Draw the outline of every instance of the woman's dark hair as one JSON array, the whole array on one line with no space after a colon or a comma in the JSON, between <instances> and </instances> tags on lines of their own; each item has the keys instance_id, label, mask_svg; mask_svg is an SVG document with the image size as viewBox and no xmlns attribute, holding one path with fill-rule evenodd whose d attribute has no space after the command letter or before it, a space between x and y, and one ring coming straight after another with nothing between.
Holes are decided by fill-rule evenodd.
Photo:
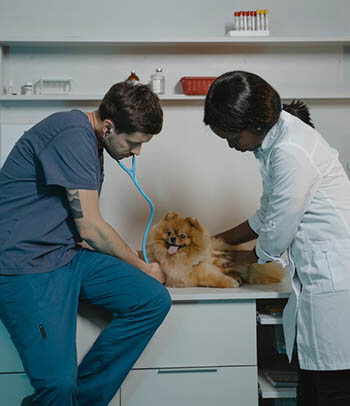
<instances>
[{"instance_id":1,"label":"woman's dark hair","mask_svg":"<svg viewBox=\"0 0 350 406\"><path fill-rule=\"evenodd\" d=\"M148 86L141 84L135 84L130 81L123 81L113 85L105 95L99 106L98 112L101 120L110 119L113 123L118 134L121 132L128 134L136 132L141 132L147 134L157 134L161 131L163 122L163 115L158 96L152 92Z\"/></svg>"},{"instance_id":2,"label":"woman's dark hair","mask_svg":"<svg viewBox=\"0 0 350 406\"><path fill-rule=\"evenodd\" d=\"M283 110L284 110L293 115L296 116L304 122L314 128L314 125L311 119L309 110L306 104L300 100L291 100L293 101L289 104L283 104Z\"/></svg>"},{"instance_id":3,"label":"woman's dark hair","mask_svg":"<svg viewBox=\"0 0 350 406\"><path fill-rule=\"evenodd\" d=\"M213 126L225 132L237 133L245 130L249 130L256 134L260 134L269 130L277 121L280 115L282 108L280 96L272 86L263 79L257 75L249 72L241 71L231 71L223 74L216 79L211 86L205 99L204 118L205 125ZM291 105L283 105L284 109L304 121L313 127L306 105L299 101L297 102L293 101Z\"/></svg>"}]
</instances>

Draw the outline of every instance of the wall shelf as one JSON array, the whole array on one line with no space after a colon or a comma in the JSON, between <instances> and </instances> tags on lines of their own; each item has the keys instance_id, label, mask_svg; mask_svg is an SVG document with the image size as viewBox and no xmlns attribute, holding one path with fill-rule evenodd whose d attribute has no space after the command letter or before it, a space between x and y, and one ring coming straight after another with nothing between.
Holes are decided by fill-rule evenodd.
<instances>
[{"instance_id":1,"label":"wall shelf","mask_svg":"<svg viewBox=\"0 0 350 406\"><path fill-rule=\"evenodd\" d=\"M110 72L117 68L116 82L123 79L130 66L142 66L144 70L140 76L148 78L153 68L161 61L167 72L168 93L159 97L164 102L196 102L205 100L205 96L192 96L181 94L181 87L178 82L182 75L200 75L205 73L214 76L219 74L217 63L213 64L213 54L217 53L223 62L222 71L228 71L234 62L241 69L252 70L260 60L263 69L267 70L267 64L276 63L277 55L281 52L280 65L280 72L275 79L283 84L285 89L278 87L283 100L297 99L323 101L350 100L350 86L347 72L350 50L350 36L316 36L302 37L298 36L238 37L221 36L213 37L195 37L152 39L109 39L105 37L95 39L78 36L34 37L0 37L0 66L3 72L0 80L0 103L13 106L15 102L52 102L56 101L71 102L92 102L101 101L106 84L100 79L90 91L85 77L76 72L75 63L85 63L89 70L94 73L99 69L96 63L96 59L105 60L111 67ZM56 95L10 96L1 92L11 78L19 88L19 78L24 72L20 69L21 63L29 63L28 77L36 80L44 74L40 68L46 63L54 73L56 68L52 64L56 54L64 53L67 48L67 57L62 68L63 73L77 78L77 86L73 87L77 94L65 95ZM295 69L285 63L290 54L295 60ZM306 65L305 74L298 66L304 61ZM333 74L326 76L320 66ZM193 57L190 66L186 64L193 53ZM104 72L101 77L105 77L110 73ZM81 94L85 90L92 93ZM241 65L241 57L244 61L244 66ZM164 60L170 61L168 67ZM287 83L284 78L291 78ZM122 78L120 72L124 74Z\"/></svg>"},{"instance_id":2,"label":"wall shelf","mask_svg":"<svg viewBox=\"0 0 350 406\"><path fill-rule=\"evenodd\" d=\"M20 101L62 101L66 100L73 101L100 101L103 97L103 93L99 94L93 94L59 95L4 95L0 96L0 101L9 101L13 102ZM160 100L192 100L190 101L199 100L204 100L206 96L188 96L181 94L176 94L172 95L159 95Z\"/></svg>"},{"instance_id":3,"label":"wall shelf","mask_svg":"<svg viewBox=\"0 0 350 406\"><path fill-rule=\"evenodd\" d=\"M152 39L139 40L139 39L132 40L110 39L103 38L99 39L91 39L78 36L65 36L63 37L54 37L43 40L42 37L32 37L4 38L0 39L0 46L22 46L26 47L31 46L77 46L92 47L96 46L101 47L137 47L141 46L154 47L161 47L165 46L170 47L214 46L233 45L256 46L276 46L280 45L287 46L303 46L301 45L310 46L332 46L336 45L345 46L350 46L350 36L333 37L331 36L299 37L295 36L281 37L277 36L263 37L233 37L225 36L197 38L167 39L158 40Z\"/></svg>"},{"instance_id":4,"label":"wall shelf","mask_svg":"<svg viewBox=\"0 0 350 406\"><path fill-rule=\"evenodd\" d=\"M98 101L102 100L103 94L93 94L49 95L0 95L0 102L26 102L49 101ZM281 94L281 98L284 100L295 99L322 100L350 100L350 90L347 92L334 92L330 91L329 93L325 92L319 93L315 92L311 93L306 92L297 94ZM159 95L160 100L167 101L204 101L205 95L201 96L178 94L170 94L166 95Z\"/></svg>"}]
</instances>

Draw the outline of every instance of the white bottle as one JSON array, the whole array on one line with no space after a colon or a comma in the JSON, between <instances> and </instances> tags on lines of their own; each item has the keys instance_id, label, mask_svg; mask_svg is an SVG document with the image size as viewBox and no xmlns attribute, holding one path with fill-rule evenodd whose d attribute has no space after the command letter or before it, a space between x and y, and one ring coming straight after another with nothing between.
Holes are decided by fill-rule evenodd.
<instances>
[{"instance_id":1,"label":"white bottle","mask_svg":"<svg viewBox=\"0 0 350 406\"><path fill-rule=\"evenodd\" d=\"M22 87L22 94L25 95L33 95L33 86L32 82L26 82Z\"/></svg>"},{"instance_id":2,"label":"white bottle","mask_svg":"<svg viewBox=\"0 0 350 406\"><path fill-rule=\"evenodd\" d=\"M7 95L16 95L17 93L14 87L13 81L9 81L7 88Z\"/></svg>"},{"instance_id":3,"label":"white bottle","mask_svg":"<svg viewBox=\"0 0 350 406\"><path fill-rule=\"evenodd\" d=\"M152 75L151 76L151 86L154 93L159 94L164 94L165 90L165 78L163 74L162 73L162 68L157 68L155 73Z\"/></svg>"}]
</instances>

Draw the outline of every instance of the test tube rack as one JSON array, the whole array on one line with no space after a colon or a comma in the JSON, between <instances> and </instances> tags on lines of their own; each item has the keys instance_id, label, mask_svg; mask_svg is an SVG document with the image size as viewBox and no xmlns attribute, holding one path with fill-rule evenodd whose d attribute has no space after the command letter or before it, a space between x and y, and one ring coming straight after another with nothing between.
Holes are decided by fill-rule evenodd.
<instances>
[{"instance_id":1,"label":"test tube rack","mask_svg":"<svg viewBox=\"0 0 350 406\"><path fill-rule=\"evenodd\" d=\"M260 10L248 11L234 11L234 29L227 32L227 35L232 36L270 36L268 16L269 18L269 11L266 9L258 9Z\"/></svg>"}]
</instances>

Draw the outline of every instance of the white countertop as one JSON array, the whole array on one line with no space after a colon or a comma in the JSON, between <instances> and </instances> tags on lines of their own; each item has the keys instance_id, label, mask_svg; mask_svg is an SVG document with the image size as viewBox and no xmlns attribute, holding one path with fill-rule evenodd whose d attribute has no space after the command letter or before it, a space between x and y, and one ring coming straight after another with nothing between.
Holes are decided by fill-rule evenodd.
<instances>
[{"instance_id":1,"label":"white countertop","mask_svg":"<svg viewBox=\"0 0 350 406\"><path fill-rule=\"evenodd\" d=\"M274 298L287 298L291 290L290 277L288 273L280 284L256 285L245 284L238 288L209 288L205 287L187 288L168 288L173 301L173 302L186 301L229 300L265 299Z\"/></svg>"}]
</instances>

